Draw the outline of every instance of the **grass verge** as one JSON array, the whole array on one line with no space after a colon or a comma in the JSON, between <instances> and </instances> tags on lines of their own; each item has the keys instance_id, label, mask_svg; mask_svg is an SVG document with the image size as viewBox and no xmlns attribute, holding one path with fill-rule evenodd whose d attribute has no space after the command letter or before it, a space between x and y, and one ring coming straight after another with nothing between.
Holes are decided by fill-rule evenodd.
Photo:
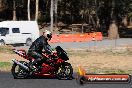
<instances>
[{"instance_id":1,"label":"grass verge","mask_svg":"<svg viewBox=\"0 0 132 88\"><path fill-rule=\"evenodd\" d=\"M107 68L108 65L105 64L110 64L109 62L112 60L108 61L110 59L115 59L115 60L112 61L117 61L117 62L120 60L116 60L116 59L127 60L128 60L128 58L132 61L131 59L132 53L132 51L128 50L123 52L113 52L110 50L102 52L94 51L95 52L84 49L86 50L84 50L67 50L68 54L70 58L69 62L71 63L75 72L77 71L77 64L82 64L83 66L87 66L83 69L85 69L87 73L92 73L99 74L97 73L113 74L132 74L132 70L130 70L127 68L124 69L120 68L116 68L118 66L115 66L115 69L113 66ZM10 62L6 62L7 61L3 62L0 62L0 71L10 71L11 67L12 64ZM8 46L4 47L0 46L0 54L1 52L4 53L2 52L8 53L12 53L12 51L11 47ZM101 58L98 57L102 56L103 56L104 59L102 61L107 61L107 63L98 62L95 60L98 60L98 59L94 59L96 58L100 58L99 59L100 60L103 58L101 57ZM125 67L125 65L123 65L122 64L122 62L120 62L121 64L119 64L119 66L122 65L122 66L123 67ZM102 66L105 65L107 65L102 68L100 67ZM113 63L115 62L110 62L114 65ZM126 56L128 57L127 59ZM76 58L76 62L75 60Z\"/></svg>"},{"instance_id":2,"label":"grass verge","mask_svg":"<svg viewBox=\"0 0 132 88\"><path fill-rule=\"evenodd\" d=\"M12 64L9 62L0 62L0 71L10 71L11 69Z\"/></svg>"},{"instance_id":3,"label":"grass verge","mask_svg":"<svg viewBox=\"0 0 132 88\"><path fill-rule=\"evenodd\" d=\"M132 61L131 56L132 58L132 51L130 50L120 51L122 50L115 51L111 50L107 50L102 52L103 51L92 51L84 49L85 50L67 50L69 57L70 57L70 61L69 61L72 65L73 67L74 65L74 69L75 73L77 70L78 72L77 65L79 65L89 74L132 74L131 65L129 64L125 64L128 63Z\"/></svg>"}]
</instances>

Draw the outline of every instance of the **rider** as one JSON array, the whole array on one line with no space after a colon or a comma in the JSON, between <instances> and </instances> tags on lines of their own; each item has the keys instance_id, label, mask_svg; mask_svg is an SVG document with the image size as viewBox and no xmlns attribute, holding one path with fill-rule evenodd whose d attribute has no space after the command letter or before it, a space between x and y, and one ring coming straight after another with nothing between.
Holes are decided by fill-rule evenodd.
<instances>
[{"instance_id":1,"label":"rider","mask_svg":"<svg viewBox=\"0 0 132 88\"><path fill-rule=\"evenodd\" d=\"M34 41L30 47L28 51L28 55L29 55L35 59L34 62L33 60L30 67L32 68L36 68L35 65L38 64L39 64L39 62L43 59L45 62L48 58L45 57L45 59L42 55L42 50L44 49L46 53L51 54L53 54L51 47L48 43L48 41L50 41L52 37L52 33L50 31L46 30L44 31L46 32L43 32L42 36L41 36Z\"/></svg>"}]
</instances>

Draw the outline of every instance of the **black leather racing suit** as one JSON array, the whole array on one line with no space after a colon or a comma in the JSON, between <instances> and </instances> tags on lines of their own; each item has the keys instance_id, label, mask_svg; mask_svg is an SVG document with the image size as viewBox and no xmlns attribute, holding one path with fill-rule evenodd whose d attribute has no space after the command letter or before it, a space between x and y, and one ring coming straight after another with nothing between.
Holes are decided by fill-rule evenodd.
<instances>
[{"instance_id":1,"label":"black leather racing suit","mask_svg":"<svg viewBox=\"0 0 132 88\"><path fill-rule=\"evenodd\" d=\"M43 63L38 63L42 60L45 60L45 62L47 58L48 60L48 58L42 56L42 50L44 49L46 53L51 54L52 52L51 46L48 44L47 39L43 36L41 36L35 40L30 47L28 51L28 55L29 55L35 59L32 64L36 64L36 63L40 65L41 64Z\"/></svg>"}]
</instances>

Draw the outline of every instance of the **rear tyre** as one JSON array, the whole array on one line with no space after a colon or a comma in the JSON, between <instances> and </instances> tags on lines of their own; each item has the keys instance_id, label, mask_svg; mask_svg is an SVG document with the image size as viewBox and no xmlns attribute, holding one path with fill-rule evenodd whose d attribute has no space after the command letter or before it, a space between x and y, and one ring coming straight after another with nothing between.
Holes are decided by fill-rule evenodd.
<instances>
[{"instance_id":1,"label":"rear tyre","mask_svg":"<svg viewBox=\"0 0 132 88\"><path fill-rule=\"evenodd\" d=\"M4 40L0 40L0 44L1 46L4 45L5 45L5 44Z\"/></svg>"},{"instance_id":2,"label":"rear tyre","mask_svg":"<svg viewBox=\"0 0 132 88\"><path fill-rule=\"evenodd\" d=\"M28 77L29 76L29 72L25 70L21 67L14 63L11 70L12 74L15 80L16 79L23 79ZM24 63L22 64L26 65L28 64L24 61L20 61L20 63Z\"/></svg>"},{"instance_id":3,"label":"rear tyre","mask_svg":"<svg viewBox=\"0 0 132 88\"><path fill-rule=\"evenodd\" d=\"M57 78L60 79L72 79L73 69L70 63L66 62L62 64L59 68L56 74Z\"/></svg>"},{"instance_id":4,"label":"rear tyre","mask_svg":"<svg viewBox=\"0 0 132 88\"><path fill-rule=\"evenodd\" d=\"M29 37L26 41L26 46L31 46L32 42L32 41Z\"/></svg>"}]
</instances>

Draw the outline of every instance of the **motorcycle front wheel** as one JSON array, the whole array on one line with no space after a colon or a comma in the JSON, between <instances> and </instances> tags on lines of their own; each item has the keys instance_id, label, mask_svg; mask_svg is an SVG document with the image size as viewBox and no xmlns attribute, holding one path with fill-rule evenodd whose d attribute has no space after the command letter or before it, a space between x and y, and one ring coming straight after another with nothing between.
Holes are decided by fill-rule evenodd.
<instances>
[{"instance_id":1,"label":"motorcycle front wheel","mask_svg":"<svg viewBox=\"0 0 132 88\"><path fill-rule=\"evenodd\" d=\"M70 63L66 62L60 65L56 74L57 78L60 79L71 79L72 78L73 70L73 69Z\"/></svg>"},{"instance_id":2,"label":"motorcycle front wheel","mask_svg":"<svg viewBox=\"0 0 132 88\"><path fill-rule=\"evenodd\" d=\"M12 66L11 72L15 80L16 79L23 79L28 77L29 76L29 72L25 70L21 67L18 65L14 63ZM27 64L25 61L21 61L19 62L25 65Z\"/></svg>"}]
</instances>

